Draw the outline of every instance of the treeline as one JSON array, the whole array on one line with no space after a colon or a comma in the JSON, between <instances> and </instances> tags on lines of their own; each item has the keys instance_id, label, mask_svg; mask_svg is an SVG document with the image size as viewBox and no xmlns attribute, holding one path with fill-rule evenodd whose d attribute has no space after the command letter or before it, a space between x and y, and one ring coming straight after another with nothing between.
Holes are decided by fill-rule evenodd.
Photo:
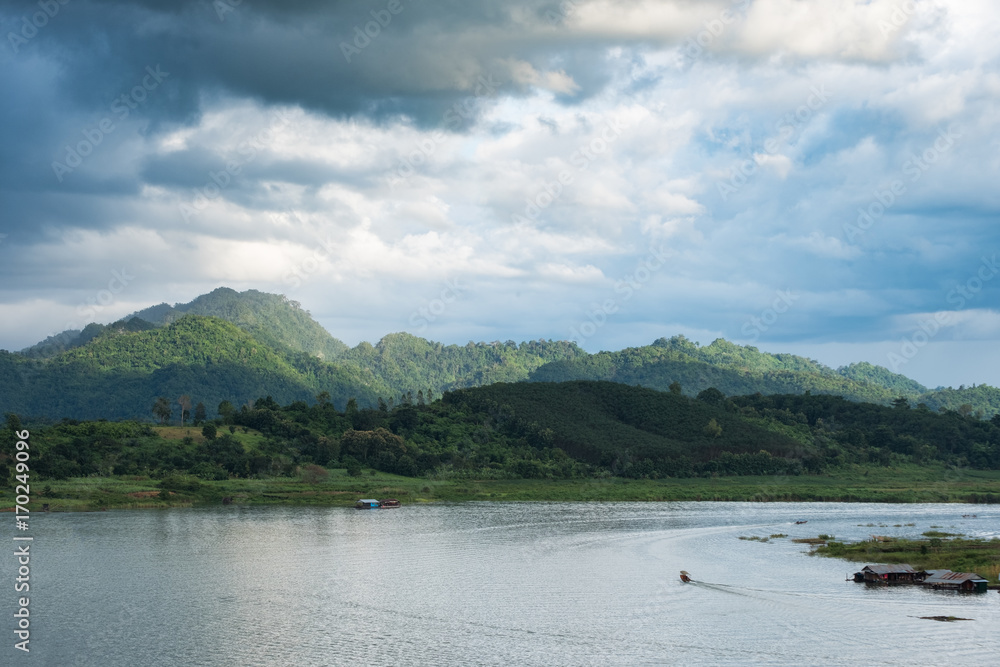
<instances>
[{"instance_id":1,"label":"treeline","mask_svg":"<svg viewBox=\"0 0 1000 667\"><path fill-rule=\"evenodd\" d=\"M904 397L897 398L891 407L867 403L850 402L840 397L816 395L756 395L733 398L731 402L745 418L775 421L794 427L808 427L817 450L822 456L824 466L848 463L871 463L889 465L900 460L921 464L937 462L960 468L1000 469L1000 413L987 422L966 411L945 410L934 411L924 404L911 405Z\"/></svg>"},{"instance_id":2,"label":"treeline","mask_svg":"<svg viewBox=\"0 0 1000 667\"><path fill-rule=\"evenodd\" d=\"M122 475L145 475L157 478L183 473L206 479L295 475L307 466L344 467L354 475L366 467L407 476L484 479L555 479L601 477L661 478L724 475L792 475L816 473L851 464L886 466L903 464L944 465L988 469L1000 469L1000 416L989 422L954 411L936 412L900 398L892 407L858 403L823 395L754 395L729 398L712 387L690 398L677 383L667 392L606 382L504 383L449 392L432 402L433 392L377 400L377 407L361 407L353 398L340 410L324 392L313 401L297 400L283 406L270 396L238 406L226 400L217 407L218 417L201 423L200 434L179 440L164 439L150 423L64 420L56 424L32 427L33 471L43 478ZM9 479L14 433L21 419L9 414L7 428L0 431L0 478Z\"/></svg>"}]
</instances>

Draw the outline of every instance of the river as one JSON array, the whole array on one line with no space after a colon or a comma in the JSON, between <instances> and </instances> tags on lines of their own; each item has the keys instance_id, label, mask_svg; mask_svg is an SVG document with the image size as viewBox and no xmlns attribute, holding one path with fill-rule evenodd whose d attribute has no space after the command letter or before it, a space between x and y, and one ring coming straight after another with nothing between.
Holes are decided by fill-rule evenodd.
<instances>
[{"instance_id":1,"label":"river","mask_svg":"<svg viewBox=\"0 0 1000 667\"><path fill-rule=\"evenodd\" d=\"M737 538L785 533L791 538L831 534L839 539L860 540L871 534L916 536L932 527L977 536L1000 536L1000 508L993 506L782 503L462 503L367 511L340 508L234 507L32 515L31 654L13 650L12 633L0 653L2 664L134 666L473 665L821 665L998 664L996 634L1000 625L1000 594L968 596L906 587L870 588L844 579L863 565L808 555L809 546L782 539L759 542ZM7 584L0 605L9 620L15 608L15 595ZM974 620L947 624L918 618L947 614ZM14 558L0 562L3 581L14 581ZM677 575L688 569L696 583L683 585Z\"/></svg>"}]
</instances>

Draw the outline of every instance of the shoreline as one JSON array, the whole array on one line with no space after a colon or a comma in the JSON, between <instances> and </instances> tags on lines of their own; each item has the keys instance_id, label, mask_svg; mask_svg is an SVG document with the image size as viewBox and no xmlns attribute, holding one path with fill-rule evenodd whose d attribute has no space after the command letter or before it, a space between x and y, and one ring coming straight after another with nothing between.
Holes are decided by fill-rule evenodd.
<instances>
[{"instance_id":1,"label":"shoreline","mask_svg":"<svg viewBox=\"0 0 1000 667\"><path fill-rule=\"evenodd\" d=\"M324 479L279 478L206 481L191 477L175 477L163 482L143 476L93 477L33 482L31 511L42 512L46 503L49 511L98 511L106 509L148 509L222 505L225 499L239 506L273 505L350 507L361 497L395 497L405 505L444 502L493 501L650 502L690 501L697 502L815 502L907 504L940 503L983 505L1000 504L1000 474L996 471L964 471L960 477L943 480L932 470L881 470L862 478L853 469L826 475L696 478L645 480L619 478L552 480L492 480L411 478L371 471L352 478L342 469L330 469ZM12 511L15 498L9 489L0 494L0 511Z\"/></svg>"}]
</instances>

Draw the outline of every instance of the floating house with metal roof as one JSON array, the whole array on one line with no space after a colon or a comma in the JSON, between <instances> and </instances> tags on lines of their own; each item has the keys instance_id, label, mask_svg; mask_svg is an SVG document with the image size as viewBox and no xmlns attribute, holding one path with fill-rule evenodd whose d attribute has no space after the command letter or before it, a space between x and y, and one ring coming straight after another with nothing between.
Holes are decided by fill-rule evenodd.
<instances>
[{"instance_id":1,"label":"floating house with metal roof","mask_svg":"<svg viewBox=\"0 0 1000 667\"><path fill-rule=\"evenodd\" d=\"M938 570L933 572L923 581L923 585L928 586L936 590L953 590L965 592L986 592L988 588L988 580L975 573L954 572L949 570Z\"/></svg>"},{"instance_id":2,"label":"floating house with metal roof","mask_svg":"<svg viewBox=\"0 0 1000 667\"><path fill-rule=\"evenodd\" d=\"M355 507L357 509L380 509L380 504L379 500L375 499L361 499L356 502Z\"/></svg>"},{"instance_id":3,"label":"floating house with metal roof","mask_svg":"<svg viewBox=\"0 0 1000 667\"><path fill-rule=\"evenodd\" d=\"M889 584L913 584L923 581L926 573L915 569L910 564L878 564L865 566L860 572L861 580L866 583ZM856 575L854 580L859 581Z\"/></svg>"}]
</instances>

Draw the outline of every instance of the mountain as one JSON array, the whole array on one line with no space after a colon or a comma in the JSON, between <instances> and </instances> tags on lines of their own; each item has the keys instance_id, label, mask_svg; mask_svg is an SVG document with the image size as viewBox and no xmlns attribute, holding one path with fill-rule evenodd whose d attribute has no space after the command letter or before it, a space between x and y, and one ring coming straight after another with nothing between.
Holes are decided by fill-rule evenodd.
<instances>
[{"instance_id":1,"label":"mountain","mask_svg":"<svg viewBox=\"0 0 1000 667\"><path fill-rule=\"evenodd\" d=\"M229 288L221 287L208 294L200 296L188 303L171 306L165 303L135 313L129 318L138 318L159 325L166 325L188 315L215 317L231 322L252 335L258 340L272 346L280 345L324 359L334 359L348 349L347 345L335 338L305 311L298 302L289 300L285 296L250 290L240 293Z\"/></svg>"},{"instance_id":2,"label":"mountain","mask_svg":"<svg viewBox=\"0 0 1000 667\"><path fill-rule=\"evenodd\" d=\"M139 311L109 326L119 330L135 331L148 329L149 325L165 326L188 314L219 318L234 324L269 346L283 346L323 359L334 359L348 349L347 345L335 338L295 302L282 295L271 294L250 290L241 293L229 288L220 287L185 304L178 303L172 306L164 303ZM22 356L41 359L49 358L86 344L101 334L108 327L93 322L82 330L67 330L21 351Z\"/></svg>"},{"instance_id":3,"label":"mountain","mask_svg":"<svg viewBox=\"0 0 1000 667\"><path fill-rule=\"evenodd\" d=\"M222 399L238 404L269 395L280 401L308 400L325 391L338 406L353 397L360 407L404 400L407 393L439 396L446 391L505 382L606 381L667 391L676 383L690 397L712 387L729 396L760 394L826 394L886 405L901 397L918 406L989 417L1000 411L1000 390L988 386L931 390L910 379L866 362L835 369L796 355L766 353L720 339L704 347L681 336L659 339L647 346L590 355L569 341L498 342L445 345L403 333L388 334L374 345L364 342L350 349L323 329L300 305L280 295L220 288L185 304L159 304L110 325L92 324L68 338L53 337L18 354L0 353L0 412L80 418L150 418L152 401L159 396L175 399L184 393L205 404L211 415ZM198 337L212 342L211 350Z\"/></svg>"},{"instance_id":4,"label":"mountain","mask_svg":"<svg viewBox=\"0 0 1000 667\"><path fill-rule=\"evenodd\" d=\"M469 343L463 346L444 345L405 333L396 333L385 336L374 346L364 342L342 355L338 361L369 370L385 384L400 391L415 389L431 389L439 394L445 390L491 384L498 382L515 382L527 379L532 371L552 361L584 357L586 353L573 343L541 340L517 344L513 341L485 343Z\"/></svg>"},{"instance_id":5,"label":"mountain","mask_svg":"<svg viewBox=\"0 0 1000 667\"><path fill-rule=\"evenodd\" d=\"M254 398L270 395L281 401L310 400L323 390L344 400L351 395L369 405L388 390L369 373L350 366L335 366L287 347L272 347L231 323L217 318L188 315L165 326L136 331L108 326L92 341L42 361L0 352L0 411L74 418L151 418L151 408L158 395L174 399L187 393L195 403L203 402L212 414L223 399L238 405Z\"/></svg>"},{"instance_id":6,"label":"mountain","mask_svg":"<svg viewBox=\"0 0 1000 667\"><path fill-rule=\"evenodd\" d=\"M707 346L700 346L682 336L655 340L651 345L555 361L540 367L530 374L529 382L561 382L573 380L600 380L647 387L665 391L675 382L679 383L683 393L693 396L713 386L728 396L756 394L825 394L845 397L850 400L887 405L897 398L906 398L914 405L923 404L933 410L954 410L989 417L1000 412L1000 389L989 386L929 389L914 380L866 362L833 369L815 361L794 355L765 353L752 346L740 346L720 338Z\"/></svg>"},{"instance_id":7,"label":"mountain","mask_svg":"<svg viewBox=\"0 0 1000 667\"><path fill-rule=\"evenodd\" d=\"M609 381L667 391L674 382L679 383L684 394L694 395L712 386L727 395L803 393L808 392L842 395L853 400L887 403L900 395L896 382L887 385L889 378L873 373L869 379L854 379L812 360L793 355L764 353L751 346L742 347L720 338L704 348L680 335L669 339L662 338L647 346L556 361L539 368L531 374L530 380L538 382L558 382L581 379Z\"/></svg>"}]
</instances>

